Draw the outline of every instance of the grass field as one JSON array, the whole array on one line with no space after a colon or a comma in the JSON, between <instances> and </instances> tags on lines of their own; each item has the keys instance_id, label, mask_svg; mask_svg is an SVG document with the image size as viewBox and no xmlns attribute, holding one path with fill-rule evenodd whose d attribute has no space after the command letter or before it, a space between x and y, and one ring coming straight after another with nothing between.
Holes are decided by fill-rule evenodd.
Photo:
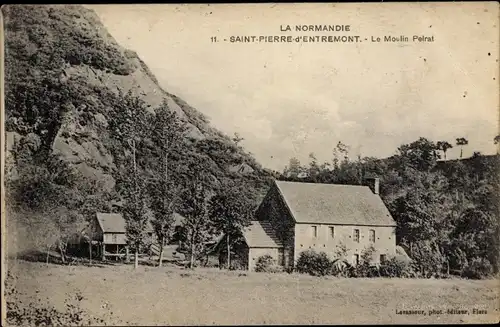
<instances>
[{"instance_id":1,"label":"grass field","mask_svg":"<svg viewBox=\"0 0 500 327\"><path fill-rule=\"evenodd\" d=\"M497 280L472 281L468 280L366 279L320 278L302 275L252 273L203 268L192 271L174 267L160 268L141 266L136 270L127 265L94 267L48 265L22 261L9 265L10 272L18 277L17 285L19 300L26 304L31 301L48 301L57 308L63 308L64 298L78 290L83 296L82 307L93 316L102 316L107 309L124 324L131 325L282 324L327 324L442 323L499 322L499 284ZM400 315L396 311L410 309L426 310L427 315ZM469 314L446 314L447 309L469 310ZM444 310L443 314L428 316L428 310ZM487 314L473 314L473 308L487 310Z\"/></svg>"}]
</instances>

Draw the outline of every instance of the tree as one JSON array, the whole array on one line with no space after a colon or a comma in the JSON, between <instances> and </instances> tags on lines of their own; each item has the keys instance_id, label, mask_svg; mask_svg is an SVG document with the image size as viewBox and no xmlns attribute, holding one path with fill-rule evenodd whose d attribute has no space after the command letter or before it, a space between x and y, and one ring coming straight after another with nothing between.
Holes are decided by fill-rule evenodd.
<instances>
[{"instance_id":1,"label":"tree","mask_svg":"<svg viewBox=\"0 0 500 327\"><path fill-rule=\"evenodd\" d=\"M92 261L92 250L93 252L92 242L94 238L93 229L93 222L96 212L111 212L112 208L111 202L116 199L116 195L114 192L108 193L103 191L102 181L99 181L87 179L86 183L82 183L81 186L83 188L87 195L78 205L78 212L84 219L86 223L84 228L81 231L81 236L88 244L89 258L90 264Z\"/></svg>"},{"instance_id":2,"label":"tree","mask_svg":"<svg viewBox=\"0 0 500 327\"><path fill-rule=\"evenodd\" d=\"M500 144L500 133L498 136L497 134L494 138L494 144L496 145ZM497 148L497 154L499 153L498 146Z\"/></svg>"},{"instance_id":3,"label":"tree","mask_svg":"<svg viewBox=\"0 0 500 327\"><path fill-rule=\"evenodd\" d=\"M123 216L126 223L125 229L126 233L127 244L134 252L134 268L138 269L138 256L142 247L145 243L147 234L146 232L149 221L147 214L147 198L146 185L143 178L137 178L131 169L126 169L123 178L121 181L121 193L124 203L122 210Z\"/></svg>"},{"instance_id":4,"label":"tree","mask_svg":"<svg viewBox=\"0 0 500 327\"><path fill-rule=\"evenodd\" d=\"M74 86L60 83L53 72L47 71L41 78L39 74L23 74L22 80L16 80L12 78L7 79L9 82L5 90L6 115L9 123L8 128L19 132L27 133L33 132L40 136L42 146L45 151L49 150L63 121L64 116L71 109L72 103L81 100L81 95L76 92Z\"/></svg>"},{"instance_id":5,"label":"tree","mask_svg":"<svg viewBox=\"0 0 500 327\"><path fill-rule=\"evenodd\" d=\"M256 202L254 194L248 191L244 188L234 183L221 186L215 196L210 199L210 217L215 230L221 232L226 236L227 258L227 268L230 269L231 257L231 243L237 236L241 234L241 230L248 225L253 216Z\"/></svg>"},{"instance_id":6,"label":"tree","mask_svg":"<svg viewBox=\"0 0 500 327\"><path fill-rule=\"evenodd\" d=\"M497 217L474 206L469 206L460 213L456 222L456 226L451 235L452 245L455 250L454 262L455 268L463 271L467 267L469 263L478 258L481 258L493 266L494 270L498 271L498 242L499 223Z\"/></svg>"},{"instance_id":7,"label":"tree","mask_svg":"<svg viewBox=\"0 0 500 327\"><path fill-rule=\"evenodd\" d=\"M315 180L315 179L320 172L320 168L318 164L317 159L314 153L311 152L309 155L310 161L309 166L309 170L308 175L310 179Z\"/></svg>"},{"instance_id":8,"label":"tree","mask_svg":"<svg viewBox=\"0 0 500 327\"><path fill-rule=\"evenodd\" d=\"M128 94L119 98L119 102L115 105L113 117L109 122L110 134L119 144L123 150L123 160L124 162L119 181L119 186L124 200L123 215L126 222L126 230L127 244L133 248L135 252L134 268L138 268L138 255L141 247L145 241L148 218L146 215L146 200L147 195L145 182L145 178L141 173L137 164L137 148L147 138L149 129L148 127L147 106L142 100L136 97L135 98L129 90Z\"/></svg>"},{"instance_id":9,"label":"tree","mask_svg":"<svg viewBox=\"0 0 500 327\"><path fill-rule=\"evenodd\" d=\"M403 169L406 167L410 167L417 170L422 171L427 171L431 169L435 166L438 156L437 152L438 149L435 143L425 138L421 137L417 140L409 144L403 144L398 148L398 152L396 158L398 162L399 169Z\"/></svg>"},{"instance_id":10,"label":"tree","mask_svg":"<svg viewBox=\"0 0 500 327\"><path fill-rule=\"evenodd\" d=\"M447 193L448 185L447 179L440 172L420 171L409 169L403 172L403 178L406 182L402 191L388 206L397 224L397 238L399 243L409 249L409 255L419 267L422 274L440 272L442 267L449 259L450 252L442 250L452 228L449 224L454 219L448 219L453 205L451 198Z\"/></svg>"},{"instance_id":11,"label":"tree","mask_svg":"<svg viewBox=\"0 0 500 327\"><path fill-rule=\"evenodd\" d=\"M287 168L286 166L284 170L284 175L289 178L297 178L299 175L301 171L301 167L300 162L296 157L294 157L289 160L289 164Z\"/></svg>"},{"instance_id":12,"label":"tree","mask_svg":"<svg viewBox=\"0 0 500 327\"><path fill-rule=\"evenodd\" d=\"M31 148L28 152L24 151L30 140L22 140L15 156L18 174L15 179L11 174L6 181L6 194L14 222L19 228L26 227L30 231L24 236L27 244L31 243L35 250L46 251L55 248L59 251L62 262L66 263L66 249L68 241L74 236L80 233L85 222L84 217L77 212L81 203L88 195L82 186L85 180L73 167L56 155L40 156L36 149Z\"/></svg>"},{"instance_id":13,"label":"tree","mask_svg":"<svg viewBox=\"0 0 500 327\"><path fill-rule=\"evenodd\" d=\"M23 252L27 250L31 251L35 250L41 253L45 253L46 264L49 265L50 251L55 248L60 237L59 230L53 219L55 213L57 213L57 209L44 207L46 208L34 210L24 207L13 207L10 203L6 203L8 219L7 222L7 227L9 234L7 249L10 253L15 253L17 258L17 252Z\"/></svg>"},{"instance_id":14,"label":"tree","mask_svg":"<svg viewBox=\"0 0 500 327\"><path fill-rule=\"evenodd\" d=\"M437 147L437 149L441 150L443 153L445 161L446 159L446 154L447 150L448 150L454 147L448 142L446 141L438 141L436 145Z\"/></svg>"},{"instance_id":15,"label":"tree","mask_svg":"<svg viewBox=\"0 0 500 327\"><path fill-rule=\"evenodd\" d=\"M234 143L238 146L239 146L239 143L245 139L243 138L238 134L240 133L234 133L234 137L232 139Z\"/></svg>"},{"instance_id":16,"label":"tree","mask_svg":"<svg viewBox=\"0 0 500 327\"><path fill-rule=\"evenodd\" d=\"M180 120L175 112L168 109L167 103L165 103L155 111L156 114L152 123L152 140L159 152L160 162L157 166L156 173L158 177L152 186L151 190L152 200L151 206L154 216L152 224L156 234L160 250L158 261L158 267L162 266L164 248L173 232L172 227L174 220L173 216L180 194L181 188L171 177L172 174L169 169L169 158L173 152L180 152L182 147L184 137L187 130L186 124Z\"/></svg>"},{"instance_id":17,"label":"tree","mask_svg":"<svg viewBox=\"0 0 500 327\"><path fill-rule=\"evenodd\" d=\"M334 169L338 167L341 162L348 162L349 160L349 153L350 147L340 141L339 141L336 146L333 150L333 165Z\"/></svg>"},{"instance_id":18,"label":"tree","mask_svg":"<svg viewBox=\"0 0 500 327\"><path fill-rule=\"evenodd\" d=\"M183 194L182 199L183 199L180 210L185 219L183 225L184 228L187 233L186 241L190 258L189 268L194 268L195 259L204 249L205 242L211 239L212 231L212 225L210 221L210 209L209 205L210 199L210 193L206 183L202 179L195 175L187 182L187 186Z\"/></svg>"},{"instance_id":19,"label":"tree","mask_svg":"<svg viewBox=\"0 0 500 327\"><path fill-rule=\"evenodd\" d=\"M349 146L345 144L340 141L339 141L336 147L336 148L341 155L343 156L343 160L346 161L350 160L349 159L349 156L350 146Z\"/></svg>"},{"instance_id":20,"label":"tree","mask_svg":"<svg viewBox=\"0 0 500 327\"><path fill-rule=\"evenodd\" d=\"M462 138L457 138L456 141L456 145L461 147L460 156L461 159L463 155L463 146L464 146L468 144L468 140L466 138L460 137Z\"/></svg>"},{"instance_id":21,"label":"tree","mask_svg":"<svg viewBox=\"0 0 500 327\"><path fill-rule=\"evenodd\" d=\"M159 246L158 268L162 266L164 249L172 237L175 231L173 227L175 221L174 214L178 205L181 193L181 186L175 184L171 181L167 182L163 181L158 181L150 184L151 209L153 213L152 226L156 235L156 239Z\"/></svg>"}]
</instances>

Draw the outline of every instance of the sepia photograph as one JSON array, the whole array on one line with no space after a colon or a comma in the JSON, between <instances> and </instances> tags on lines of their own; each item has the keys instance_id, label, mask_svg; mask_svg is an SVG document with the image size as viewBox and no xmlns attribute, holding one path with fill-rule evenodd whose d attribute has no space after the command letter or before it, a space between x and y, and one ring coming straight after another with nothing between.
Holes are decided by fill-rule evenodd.
<instances>
[{"instance_id":1,"label":"sepia photograph","mask_svg":"<svg viewBox=\"0 0 500 327\"><path fill-rule=\"evenodd\" d=\"M421 3L344 3L9 5L1 6L2 244L2 326L358 325L499 323L500 319L500 163L499 2L425 2Z\"/></svg>"}]
</instances>

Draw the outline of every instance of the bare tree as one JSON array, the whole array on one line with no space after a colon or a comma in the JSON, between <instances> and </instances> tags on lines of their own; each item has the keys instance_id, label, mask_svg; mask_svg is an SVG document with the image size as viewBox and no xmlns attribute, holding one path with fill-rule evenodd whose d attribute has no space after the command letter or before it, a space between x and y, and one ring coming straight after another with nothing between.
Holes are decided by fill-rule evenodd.
<instances>
[{"instance_id":1,"label":"bare tree","mask_svg":"<svg viewBox=\"0 0 500 327\"><path fill-rule=\"evenodd\" d=\"M436 144L437 148L443 152L444 158L446 161L446 154L447 150L448 150L454 147L448 142L446 141L438 141Z\"/></svg>"},{"instance_id":2,"label":"bare tree","mask_svg":"<svg viewBox=\"0 0 500 327\"><path fill-rule=\"evenodd\" d=\"M468 140L466 138L460 137L462 138L457 138L456 141L456 145L461 147L460 156L461 159L463 155L463 146L464 146L468 144Z\"/></svg>"}]
</instances>

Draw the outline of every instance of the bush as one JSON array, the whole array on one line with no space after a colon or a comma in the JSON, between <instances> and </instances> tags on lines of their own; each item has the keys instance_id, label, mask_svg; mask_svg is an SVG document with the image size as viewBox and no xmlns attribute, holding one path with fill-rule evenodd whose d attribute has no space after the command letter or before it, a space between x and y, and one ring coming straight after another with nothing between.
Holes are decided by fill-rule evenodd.
<instances>
[{"instance_id":1,"label":"bush","mask_svg":"<svg viewBox=\"0 0 500 327\"><path fill-rule=\"evenodd\" d=\"M347 277L351 276L351 273L354 268L353 267L347 260L340 258L338 259L333 260L332 264L331 273L334 276Z\"/></svg>"},{"instance_id":2,"label":"bush","mask_svg":"<svg viewBox=\"0 0 500 327\"><path fill-rule=\"evenodd\" d=\"M392 257L388 260L379 266L380 276L389 277L409 277L413 276L411 267L408 262L403 260L396 257Z\"/></svg>"},{"instance_id":3,"label":"bush","mask_svg":"<svg viewBox=\"0 0 500 327\"><path fill-rule=\"evenodd\" d=\"M65 298L65 310L59 310L47 304L48 301L42 301L26 303L17 298L19 293L14 286L16 277L9 273L6 280L6 292L7 300L6 321L8 325L49 326L102 325L123 323L118 318L114 317L109 308L103 318L94 317L80 307L85 298L77 291L72 297Z\"/></svg>"},{"instance_id":4,"label":"bush","mask_svg":"<svg viewBox=\"0 0 500 327\"><path fill-rule=\"evenodd\" d=\"M318 253L313 250L309 250L301 253L297 262L296 268L299 273L307 273L313 276L324 276L330 274L332 271L333 265L331 260L330 260L325 252L320 252Z\"/></svg>"},{"instance_id":5,"label":"bush","mask_svg":"<svg viewBox=\"0 0 500 327\"><path fill-rule=\"evenodd\" d=\"M274 262L273 258L269 255L266 255L258 257L255 269L256 272L263 272L267 270Z\"/></svg>"},{"instance_id":6,"label":"bush","mask_svg":"<svg viewBox=\"0 0 500 327\"><path fill-rule=\"evenodd\" d=\"M257 261L255 269L256 272L261 272L276 273L283 272L283 267L279 265L276 264L274 259L269 255L263 255L265 256L260 256L257 260Z\"/></svg>"},{"instance_id":7,"label":"bush","mask_svg":"<svg viewBox=\"0 0 500 327\"><path fill-rule=\"evenodd\" d=\"M229 270L245 270L245 265L239 260L235 260L233 259L230 264Z\"/></svg>"},{"instance_id":8,"label":"bush","mask_svg":"<svg viewBox=\"0 0 500 327\"><path fill-rule=\"evenodd\" d=\"M361 277L359 278L368 277L378 277L381 275L377 266L371 264L367 262L364 262L354 267L349 270L350 274L348 275L351 277Z\"/></svg>"},{"instance_id":9,"label":"bush","mask_svg":"<svg viewBox=\"0 0 500 327\"><path fill-rule=\"evenodd\" d=\"M493 268L491 264L487 259L481 258L474 258L467 264L463 271L462 276L473 279L479 279L490 276L493 272Z\"/></svg>"}]
</instances>

